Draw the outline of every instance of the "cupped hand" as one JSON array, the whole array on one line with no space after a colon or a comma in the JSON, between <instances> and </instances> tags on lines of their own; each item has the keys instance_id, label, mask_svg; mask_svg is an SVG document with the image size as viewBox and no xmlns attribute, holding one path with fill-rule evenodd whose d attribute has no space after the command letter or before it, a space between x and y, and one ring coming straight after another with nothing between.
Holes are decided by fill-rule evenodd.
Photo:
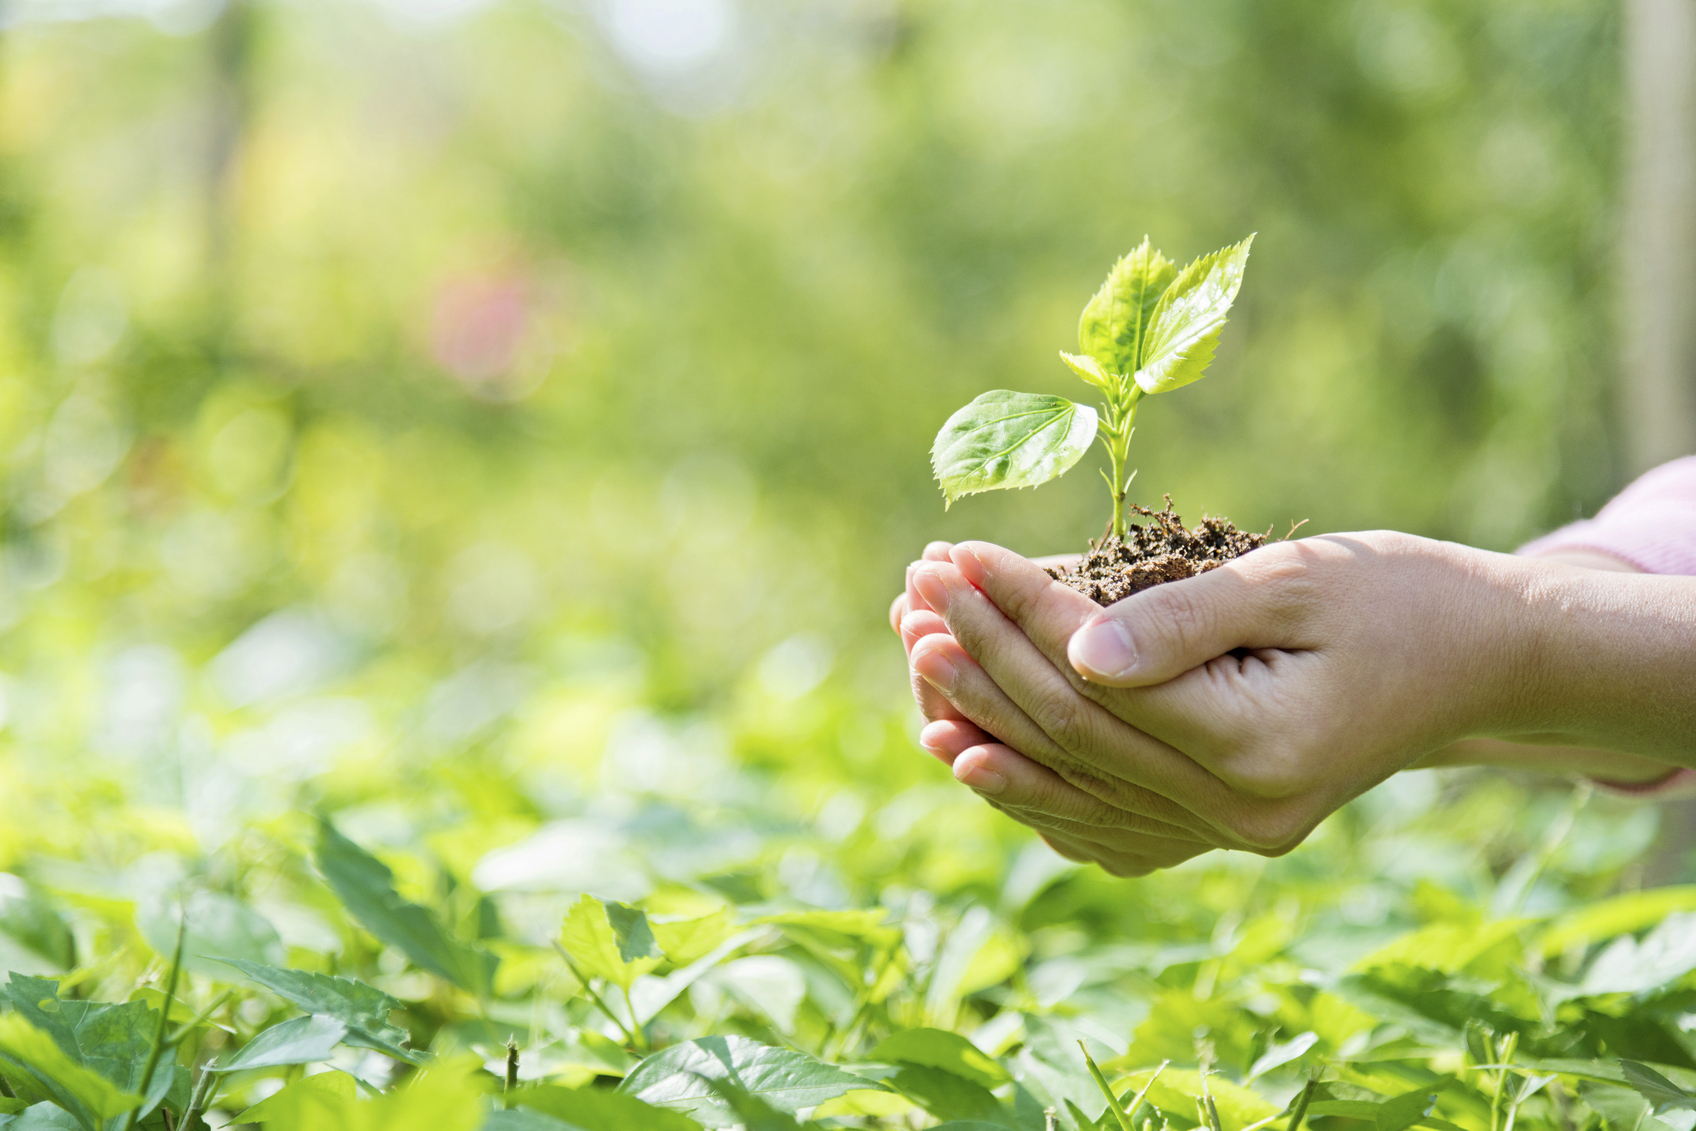
<instances>
[{"instance_id":1,"label":"cupped hand","mask_svg":"<svg viewBox=\"0 0 1696 1131\"><path fill-rule=\"evenodd\" d=\"M1527 668L1525 636L1507 623L1524 604L1526 580L1515 559L1391 532L1373 532L1275 544L1196 578L1154 587L1104 610L1017 555L986 543L964 543L914 566L900 626L914 672L947 712L928 712L924 743L954 766L956 777L1044 834L1067 854L1100 860L1114 872L1145 872L1215 846L1277 855L1297 845L1330 811L1394 773L1464 737L1524 731L1515 676Z\"/></svg>"}]
</instances>

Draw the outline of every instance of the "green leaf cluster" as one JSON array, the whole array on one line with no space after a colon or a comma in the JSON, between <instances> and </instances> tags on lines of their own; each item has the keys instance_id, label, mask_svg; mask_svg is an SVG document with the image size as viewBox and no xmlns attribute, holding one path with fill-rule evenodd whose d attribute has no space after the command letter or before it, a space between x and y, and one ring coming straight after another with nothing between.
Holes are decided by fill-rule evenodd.
<instances>
[{"instance_id":1,"label":"green leaf cluster","mask_svg":"<svg viewBox=\"0 0 1696 1131\"><path fill-rule=\"evenodd\" d=\"M1100 431L1113 465L1109 485L1114 498L1115 531L1123 534L1124 462L1138 403L1143 396L1169 392L1200 379L1206 372L1243 279L1253 237L1201 257L1181 270L1146 240L1117 262L1080 317L1078 355L1060 352L1065 365L1104 396L1101 411L1054 396L996 390L980 395L949 418L935 440L931 454L933 470L949 505L960 497L988 490L1037 486L1061 475L1079 461Z\"/></svg>"}]
</instances>

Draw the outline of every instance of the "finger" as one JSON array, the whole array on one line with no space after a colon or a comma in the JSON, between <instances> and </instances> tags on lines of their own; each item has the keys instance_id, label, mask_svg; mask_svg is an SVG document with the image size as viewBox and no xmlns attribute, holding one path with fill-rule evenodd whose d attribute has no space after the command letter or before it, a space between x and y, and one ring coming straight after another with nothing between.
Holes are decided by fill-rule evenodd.
<instances>
[{"instance_id":1,"label":"finger","mask_svg":"<svg viewBox=\"0 0 1696 1131\"><path fill-rule=\"evenodd\" d=\"M928 609L910 612L904 616L898 629L910 659L913 646L925 636L939 634L948 635L946 623L941 616Z\"/></svg>"},{"instance_id":2,"label":"finger","mask_svg":"<svg viewBox=\"0 0 1696 1131\"><path fill-rule=\"evenodd\" d=\"M1094 601L1053 578L1040 565L999 546L982 542L966 542L954 547L950 562L1035 644L1042 654L1058 667L1065 668L1067 643L1079 628L1102 609ZM910 575L909 588L918 592Z\"/></svg>"},{"instance_id":3,"label":"finger","mask_svg":"<svg viewBox=\"0 0 1696 1131\"><path fill-rule=\"evenodd\" d=\"M939 719L928 724L920 731L919 745L945 763L951 766L958 755L973 746L996 742L995 738L968 720L962 719Z\"/></svg>"},{"instance_id":4,"label":"finger","mask_svg":"<svg viewBox=\"0 0 1696 1131\"><path fill-rule=\"evenodd\" d=\"M909 653L909 675L915 700L927 724L945 720L968 720L937 686L938 679L951 677L958 671L976 669L976 664L945 631L917 637ZM935 617L935 613L909 614L909 619L920 617Z\"/></svg>"},{"instance_id":5,"label":"finger","mask_svg":"<svg viewBox=\"0 0 1696 1131\"><path fill-rule=\"evenodd\" d=\"M950 554L953 547L952 543L938 540L928 543L922 555L922 560L933 561L950 561Z\"/></svg>"},{"instance_id":6,"label":"finger","mask_svg":"<svg viewBox=\"0 0 1696 1131\"><path fill-rule=\"evenodd\" d=\"M953 544L942 541L933 541L926 546L919 560L909 564L906 573L906 583L907 611L916 611L928 608L923 599L914 588L912 582L913 574L916 567L927 561L949 561Z\"/></svg>"},{"instance_id":7,"label":"finger","mask_svg":"<svg viewBox=\"0 0 1696 1131\"><path fill-rule=\"evenodd\" d=\"M1215 846L1212 842L1173 825L1105 809L1101 802L1008 746L991 741L965 749L953 759L954 777L1016 820L1038 830L1064 835L1076 842L1097 842L1118 848L1157 842L1162 846L1186 845L1198 852Z\"/></svg>"},{"instance_id":8,"label":"finger","mask_svg":"<svg viewBox=\"0 0 1696 1131\"><path fill-rule=\"evenodd\" d=\"M898 634L900 633L900 622L909 609L909 599L908 594L905 589L894 598L889 610L889 617L892 629Z\"/></svg>"},{"instance_id":9,"label":"finger","mask_svg":"<svg viewBox=\"0 0 1696 1131\"><path fill-rule=\"evenodd\" d=\"M930 678L967 717L1085 791L1112 805L1200 832L1218 828L1209 814L1221 811L1230 798L1221 782L1181 752L1124 722L1084 695L1037 648L1035 644L955 568L930 563L915 571L915 582L932 605L940 605L954 644L976 662L955 671L940 663ZM942 637L928 637L914 652L915 666L921 651Z\"/></svg>"},{"instance_id":10,"label":"finger","mask_svg":"<svg viewBox=\"0 0 1696 1131\"><path fill-rule=\"evenodd\" d=\"M1313 596L1313 585L1305 583L1311 548L1299 543L1280 543L1186 580L1153 586L1093 615L1072 637L1067 648L1071 665L1086 679L1109 687L1145 687L1165 682L1236 649L1299 649L1314 646L1302 636L1303 622Z\"/></svg>"}]
</instances>

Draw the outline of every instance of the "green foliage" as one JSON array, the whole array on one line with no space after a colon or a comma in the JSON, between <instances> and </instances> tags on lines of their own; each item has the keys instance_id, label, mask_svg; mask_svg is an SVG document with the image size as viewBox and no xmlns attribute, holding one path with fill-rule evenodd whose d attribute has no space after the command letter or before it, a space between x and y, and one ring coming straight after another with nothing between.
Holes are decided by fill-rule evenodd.
<instances>
[{"instance_id":1,"label":"green foliage","mask_svg":"<svg viewBox=\"0 0 1696 1131\"><path fill-rule=\"evenodd\" d=\"M1060 357L1075 374L1105 394L1101 413L1058 397L995 390L979 396L947 420L932 446L932 467L948 504L962 496L988 490L1040 485L1068 471L1082 456L1100 429L1112 463L1108 484L1113 501L1113 533L1125 534L1125 499L1129 484L1123 468L1140 398L1145 395L1167 392L1202 378L1211 362L1230 309L1241 286L1252 237L1203 257L1179 270L1148 241L1118 261L1085 308L1079 323L1080 357L1062 351Z\"/></svg>"}]
</instances>

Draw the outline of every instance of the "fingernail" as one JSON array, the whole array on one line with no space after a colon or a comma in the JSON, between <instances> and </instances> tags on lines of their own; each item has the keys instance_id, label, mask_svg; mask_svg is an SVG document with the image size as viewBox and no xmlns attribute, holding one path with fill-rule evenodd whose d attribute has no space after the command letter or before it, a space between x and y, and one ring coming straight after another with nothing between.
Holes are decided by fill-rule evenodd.
<instances>
[{"instance_id":1,"label":"fingernail","mask_svg":"<svg viewBox=\"0 0 1696 1131\"><path fill-rule=\"evenodd\" d=\"M932 609L940 614L946 611L949 600L949 589L934 569L919 569L914 571L913 580L914 588Z\"/></svg>"},{"instance_id":2,"label":"fingernail","mask_svg":"<svg viewBox=\"0 0 1696 1131\"><path fill-rule=\"evenodd\" d=\"M929 652L913 661L914 670L925 680L944 693L948 692L956 678L955 670L952 664L942 656Z\"/></svg>"},{"instance_id":3,"label":"fingernail","mask_svg":"<svg viewBox=\"0 0 1696 1131\"><path fill-rule=\"evenodd\" d=\"M1119 678L1128 674L1135 665L1137 657L1128 632L1114 619L1097 620L1085 627L1071 638L1068 650L1069 657L1075 668L1087 678L1093 675L1105 678Z\"/></svg>"},{"instance_id":4,"label":"fingernail","mask_svg":"<svg viewBox=\"0 0 1696 1131\"><path fill-rule=\"evenodd\" d=\"M979 792L995 795L1004 791L1007 784L1006 779L1001 774L980 765L975 764L957 768L956 777L958 781Z\"/></svg>"},{"instance_id":5,"label":"fingernail","mask_svg":"<svg viewBox=\"0 0 1696 1131\"><path fill-rule=\"evenodd\" d=\"M987 580L988 570L980 557L972 550L965 545L955 546L952 556L952 561L973 585L982 588Z\"/></svg>"}]
</instances>

